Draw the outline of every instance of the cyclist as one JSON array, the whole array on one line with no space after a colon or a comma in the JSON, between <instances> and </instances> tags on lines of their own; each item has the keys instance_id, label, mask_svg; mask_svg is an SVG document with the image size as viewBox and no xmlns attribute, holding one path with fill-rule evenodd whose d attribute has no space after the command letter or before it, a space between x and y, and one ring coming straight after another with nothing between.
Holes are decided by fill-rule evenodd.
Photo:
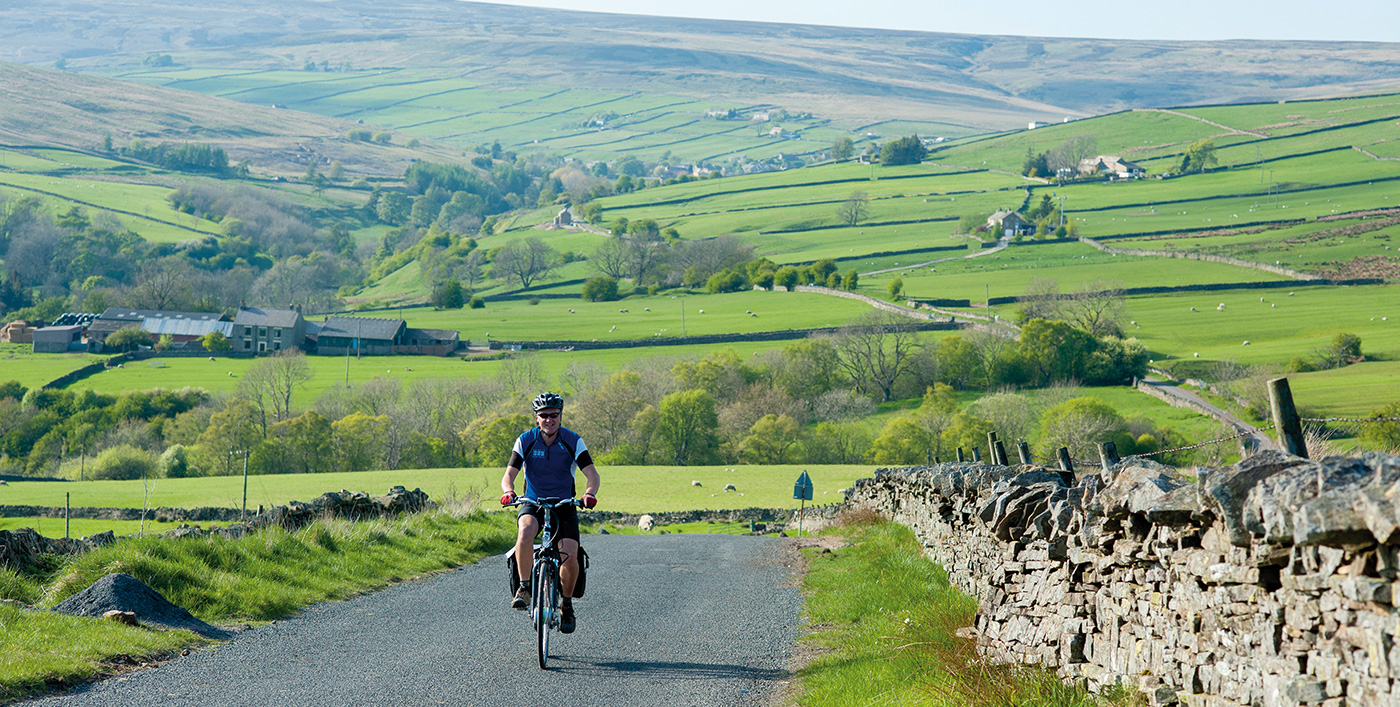
<instances>
[{"instance_id":1,"label":"cyclist","mask_svg":"<svg viewBox=\"0 0 1400 707\"><path fill-rule=\"evenodd\" d=\"M525 609L530 603L532 554L534 539L542 529L543 509L529 501L547 497L572 498L575 494L575 470L582 471L587 481L582 503L587 509L595 506L600 480L583 440L575 433L561 426L564 401L559 394L545 392L533 399L532 406L537 425L517 438L501 484L504 494L501 500L504 505L515 502L515 480L521 469L525 471L524 503L519 506L517 542L514 549L520 585L512 600L512 608ZM555 511L559 549L564 559L560 579L562 598L560 632L574 632L575 618L571 599L578 573L579 526L575 507L565 506Z\"/></svg>"}]
</instances>

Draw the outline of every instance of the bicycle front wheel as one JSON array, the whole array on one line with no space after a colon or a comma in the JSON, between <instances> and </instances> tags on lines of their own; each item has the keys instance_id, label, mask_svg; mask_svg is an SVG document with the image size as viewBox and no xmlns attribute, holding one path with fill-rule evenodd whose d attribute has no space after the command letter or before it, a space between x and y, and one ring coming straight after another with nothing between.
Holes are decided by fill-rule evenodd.
<instances>
[{"instance_id":1,"label":"bicycle front wheel","mask_svg":"<svg viewBox=\"0 0 1400 707\"><path fill-rule=\"evenodd\" d=\"M537 609L536 618L538 661L541 669L547 669L550 636L552 625L557 619L558 595L557 576L552 565L546 562L541 564L535 587L536 596L535 600Z\"/></svg>"}]
</instances>

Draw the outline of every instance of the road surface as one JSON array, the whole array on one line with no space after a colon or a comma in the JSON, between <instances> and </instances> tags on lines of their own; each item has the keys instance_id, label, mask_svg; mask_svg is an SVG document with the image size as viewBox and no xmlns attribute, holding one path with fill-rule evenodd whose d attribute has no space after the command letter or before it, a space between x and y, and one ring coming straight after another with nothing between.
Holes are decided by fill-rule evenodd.
<instances>
[{"instance_id":1,"label":"road surface","mask_svg":"<svg viewBox=\"0 0 1400 707\"><path fill-rule=\"evenodd\" d=\"M43 705L309 705L514 705L537 704L600 705L762 705L774 702L789 678L790 652L798 633L801 599L783 560L785 552L778 539L744 536L671 534L658 536L585 536L585 547L592 558L586 597L577 601L579 629L573 634L553 636L549 671L538 669L534 635L524 612L510 609L504 561L498 555L473 565L345 601L316 604L290 619L242 632L228 642L155 667L85 686L72 693L35 701Z\"/></svg>"}]
</instances>

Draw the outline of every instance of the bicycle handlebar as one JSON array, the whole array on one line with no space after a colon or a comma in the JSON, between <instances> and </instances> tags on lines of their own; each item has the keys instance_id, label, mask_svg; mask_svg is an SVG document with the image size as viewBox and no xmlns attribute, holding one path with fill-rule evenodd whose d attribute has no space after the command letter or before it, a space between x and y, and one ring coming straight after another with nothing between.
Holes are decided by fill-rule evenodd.
<instances>
[{"instance_id":1,"label":"bicycle handlebar","mask_svg":"<svg viewBox=\"0 0 1400 707\"><path fill-rule=\"evenodd\" d=\"M522 497L517 497L516 500L510 503L502 503L503 507L515 507L527 504L533 505L550 506L556 509L562 508L568 506L573 506L584 509L589 509L580 498L565 498L561 499L553 497L542 498L533 500Z\"/></svg>"}]
</instances>

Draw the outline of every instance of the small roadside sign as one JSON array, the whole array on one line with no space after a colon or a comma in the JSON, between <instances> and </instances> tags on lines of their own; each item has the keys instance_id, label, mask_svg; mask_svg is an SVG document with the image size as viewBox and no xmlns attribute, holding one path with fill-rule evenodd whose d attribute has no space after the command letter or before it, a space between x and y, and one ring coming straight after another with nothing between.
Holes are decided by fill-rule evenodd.
<instances>
[{"instance_id":1,"label":"small roadside sign","mask_svg":"<svg viewBox=\"0 0 1400 707\"><path fill-rule=\"evenodd\" d=\"M793 500L813 500L813 484L805 469L795 483Z\"/></svg>"},{"instance_id":2,"label":"small roadside sign","mask_svg":"<svg viewBox=\"0 0 1400 707\"><path fill-rule=\"evenodd\" d=\"M800 501L800 508L798 514L798 537L801 537L802 531L802 517L805 513L805 500L813 500L813 484L805 469L795 483L794 488L794 499Z\"/></svg>"}]
</instances>

